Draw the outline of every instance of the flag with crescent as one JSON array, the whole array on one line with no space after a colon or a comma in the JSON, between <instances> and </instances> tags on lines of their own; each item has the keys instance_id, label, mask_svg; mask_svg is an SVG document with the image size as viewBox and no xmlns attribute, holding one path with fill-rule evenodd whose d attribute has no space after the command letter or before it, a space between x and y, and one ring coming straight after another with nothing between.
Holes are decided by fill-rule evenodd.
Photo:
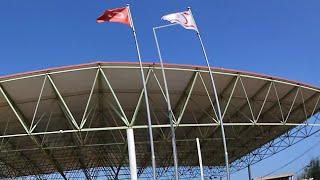
<instances>
[{"instance_id":1,"label":"flag with crescent","mask_svg":"<svg viewBox=\"0 0 320 180\"><path fill-rule=\"evenodd\" d=\"M186 29L188 29L198 31L196 24L192 15L190 11L182 11L184 12L179 12L166 15L161 18L163 20L169 21L171 23L175 23L179 24Z\"/></svg>"}]
</instances>

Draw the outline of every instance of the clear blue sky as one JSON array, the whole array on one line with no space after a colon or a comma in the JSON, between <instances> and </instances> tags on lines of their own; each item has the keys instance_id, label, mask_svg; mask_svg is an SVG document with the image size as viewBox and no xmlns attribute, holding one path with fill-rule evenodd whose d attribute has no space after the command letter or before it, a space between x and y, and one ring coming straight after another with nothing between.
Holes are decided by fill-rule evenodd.
<instances>
[{"instance_id":1,"label":"clear blue sky","mask_svg":"<svg viewBox=\"0 0 320 180\"><path fill-rule=\"evenodd\" d=\"M320 0L270 0L266 1L230 0L197 0L189 1L173 0L130 1L114 0L79 0L75 1L57 0L46 1L40 0L0 0L0 75L9 74L57 66L83 63L95 61L136 61L136 54L130 29L126 25L116 24L96 24L95 19L107 8L120 7L130 2L142 53L143 61L158 62L152 31L153 26L165 24L159 19L163 14L184 10L187 6L191 6L211 61L215 66L256 72L283 77L308 83L319 86L320 48ZM184 30L180 27L172 27L158 32L165 62L189 64L204 64L200 47L193 31ZM299 144L283 153L253 167L254 176L264 175L276 167L286 163L293 156L313 145L317 137ZM308 153L302 160L282 171L296 171L312 157L320 154L316 151ZM246 170L236 174L237 179L245 179Z\"/></svg>"}]
</instances>

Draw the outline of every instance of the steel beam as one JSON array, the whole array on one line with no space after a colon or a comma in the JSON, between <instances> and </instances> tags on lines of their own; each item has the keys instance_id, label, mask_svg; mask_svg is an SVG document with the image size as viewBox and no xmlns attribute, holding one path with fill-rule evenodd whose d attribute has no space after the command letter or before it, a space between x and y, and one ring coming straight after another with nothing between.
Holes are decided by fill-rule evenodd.
<instances>
[{"instance_id":1,"label":"steel beam","mask_svg":"<svg viewBox=\"0 0 320 180\"><path fill-rule=\"evenodd\" d=\"M192 91L193 93L194 86L198 76L198 72L195 72L192 76L184 90L181 96L178 100L176 105L173 110L174 114L177 112L178 112L177 124L180 124L181 121L185 111L190 99L191 95Z\"/></svg>"},{"instance_id":2,"label":"steel beam","mask_svg":"<svg viewBox=\"0 0 320 180\"><path fill-rule=\"evenodd\" d=\"M94 90L98 77L100 72L99 69L98 69L95 76L89 96L86 104L85 111L84 111L82 119L80 125L80 129L82 129L85 124L87 120L87 117L86 117L89 105L90 105L91 100Z\"/></svg>"},{"instance_id":3,"label":"steel beam","mask_svg":"<svg viewBox=\"0 0 320 180\"><path fill-rule=\"evenodd\" d=\"M303 102L295 108L294 107L291 113L291 114L294 113L300 109L298 108L300 108L306 104L310 102L308 101L310 101L315 97L318 95L320 95L320 93L314 93L312 96ZM318 110L316 110L319 102L318 100L317 103L316 103L312 114L308 117L306 118L309 118L313 116L315 112L318 112L320 108L319 106Z\"/></svg>"},{"instance_id":4,"label":"steel beam","mask_svg":"<svg viewBox=\"0 0 320 180\"><path fill-rule=\"evenodd\" d=\"M270 108L260 115L261 118L262 116L262 119L265 115L266 114L278 106L280 106L282 101L288 97L288 96L298 88L300 87L293 87L291 90L279 99L278 100L278 101L273 104ZM241 137L243 132L247 130L250 127L247 127L239 133L241 134L237 136L240 138ZM275 89L275 90L277 94L277 91L275 87L275 86L274 82L273 85ZM232 117L238 112L238 110L234 115L230 116ZM282 110L281 111L282 113Z\"/></svg>"},{"instance_id":5,"label":"steel beam","mask_svg":"<svg viewBox=\"0 0 320 180\"><path fill-rule=\"evenodd\" d=\"M236 85L239 77L237 76L236 76L229 81L231 82L228 82L227 86L224 88L219 96L220 99L222 100L224 97L227 91L232 88ZM200 116L199 121L200 122L208 116L206 115L211 113L209 112L211 112L213 108L212 109L212 105L215 101L215 98L212 103L205 111L205 113L204 113ZM191 131L195 130L197 128L195 128L191 129L188 133L187 131L187 134L191 134ZM217 120L216 123L217 124L218 124ZM226 123L223 124L226 125ZM200 76L201 78L201 73Z\"/></svg>"},{"instance_id":6,"label":"steel beam","mask_svg":"<svg viewBox=\"0 0 320 180\"><path fill-rule=\"evenodd\" d=\"M191 96L191 94L193 90L193 88L198 76L198 72L194 72L187 85L184 89L184 90L181 96L178 100L175 106L172 111L172 115L175 116L175 113L178 112L179 112L178 116L178 120L176 117L173 119L177 119L177 121L175 127L177 127L180 123L185 110ZM145 157L143 165L144 164L146 164L147 157L146 159ZM158 135L160 136L154 139L158 139L162 136ZM164 91L163 93L164 97L165 97Z\"/></svg>"},{"instance_id":7,"label":"steel beam","mask_svg":"<svg viewBox=\"0 0 320 180\"><path fill-rule=\"evenodd\" d=\"M268 82L266 83L260 88L258 90L254 95L249 98L247 98L247 102L250 103L250 101L254 101L255 100L257 96L259 96L261 92L265 90L265 89L269 87L268 91L266 95L266 97L268 97L270 89L273 83L273 82L268 83ZM229 116L230 118L231 119L239 113L237 112L240 112L247 106L246 103L242 105L236 112ZM259 118L261 113L264 106L264 105L261 108L261 109L258 116L256 117ZM257 123L258 119L253 119L254 122L252 123L255 125ZM266 100L266 99L265 97L263 105L264 104ZM251 126L249 126L245 129L247 129ZM244 88L243 84L242 87Z\"/></svg>"},{"instance_id":8,"label":"steel beam","mask_svg":"<svg viewBox=\"0 0 320 180\"><path fill-rule=\"evenodd\" d=\"M117 105L120 110L121 114L121 117L120 117L124 123L128 126L130 124L127 117L126 116L126 115L117 97L109 81L104 72L100 67L99 69L101 74L106 83L107 83L108 87L110 90L112 94L114 99L115 99Z\"/></svg>"},{"instance_id":9,"label":"steel beam","mask_svg":"<svg viewBox=\"0 0 320 180\"><path fill-rule=\"evenodd\" d=\"M81 71L99 68L100 67L106 69L139 69L141 68L137 66L127 65L104 65L100 63L94 63L89 66L79 67L72 69L65 69L52 71L48 71L41 73L31 75L27 75L22 77L15 77L2 80L0 80L0 83L15 81L30 78L45 76L48 74L52 75L53 74L59 74L69 72ZM294 86L300 86L291 82L264 77L257 76L248 74L242 74L239 76L260 80L277 82L278 83ZM193 72L197 71L201 73L206 73L210 72L208 70L191 68L193 69L188 69L184 67L164 67L165 70L172 70L180 72ZM235 77L239 75L239 72L223 72L215 71L214 74L224 75L231 76ZM305 86L301 86L302 87L316 92L320 92L320 90L311 87ZM161 70L160 66L151 68L157 70ZM142 67L145 69L151 69L150 67Z\"/></svg>"},{"instance_id":10,"label":"steel beam","mask_svg":"<svg viewBox=\"0 0 320 180\"><path fill-rule=\"evenodd\" d=\"M59 106L65 117L70 123L67 123L69 128L73 129L74 127L80 130L80 129L73 115L69 109L63 98L63 97L56 86L49 74L48 77L48 78L52 86L55 93L56 93L57 99L59 103ZM74 143L77 147L75 150L76 153L78 157L78 160L80 164L80 166L86 178L86 179L90 180L91 178L90 174L87 172L87 168L83 159L82 151L82 147L83 142L80 136L81 136L80 132L77 132L72 134L72 138L77 140L76 141L75 143L73 140L73 145ZM93 85L94 83L95 85L96 79L95 77ZM91 91L90 96L91 98L92 92L92 91ZM96 73L96 77L98 76ZM89 100L87 101L90 101L90 97Z\"/></svg>"},{"instance_id":11,"label":"steel beam","mask_svg":"<svg viewBox=\"0 0 320 180\"><path fill-rule=\"evenodd\" d=\"M230 81L227 85L221 92L221 94L219 94L219 99L221 99L221 100L225 98L227 92L231 89L231 96L233 93L232 94L233 88L234 90L236 86L240 77L239 75L237 76L236 76L230 80ZM203 115L199 117L200 121L207 116L204 113ZM206 112L210 112L211 109L212 111L212 107L210 106L209 105L208 110L210 110ZM213 104L214 104L216 100L214 99L212 103ZM225 109L227 108L226 106Z\"/></svg>"},{"instance_id":12,"label":"steel beam","mask_svg":"<svg viewBox=\"0 0 320 180\"><path fill-rule=\"evenodd\" d=\"M63 109L63 113L64 111L68 117L67 120L71 121L71 123L74 127L74 128L79 130L79 127L76 121L69 108L65 102L65 99L64 101L63 97L59 91L57 87L49 74L47 76L48 80L49 78L50 83L52 86L55 93L58 98L58 102L62 105L59 106Z\"/></svg>"},{"instance_id":13,"label":"steel beam","mask_svg":"<svg viewBox=\"0 0 320 180\"><path fill-rule=\"evenodd\" d=\"M263 91L267 88L269 87L270 88L272 84L272 82L270 83L266 82L268 83L265 83L262 87L258 89L254 95L248 98L247 97L247 102L250 103L250 101L254 101L260 94ZM230 119L231 119L239 112L244 111L242 110L246 107L246 103L240 107L234 114L230 115ZM254 118L254 120L253 118L254 122L257 122L258 120ZM267 97L269 93L267 93L266 95ZM263 107L262 105L261 110Z\"/></svg>"},{"instance_id":14,"label":"steel beam","mask_svg":"<svg viewBox=\"0 0 320 180\"><path fill-rule=\"evenodd\" d=\"M153 69L152 71L158 86L164 99L165 99L166 103L168 103L168 99L165 93L165 92L161 86L161 84L159 80L154 71ZM171 108L168 112L169 114L170 112L170 117L172 122L175 124L176 124L176 119L172 110ZM169 115L167 113L163 113L167 116Z\"/></svg>"},{"instance_id":15,"label":"steel beam","mask_svg":"<svg viewBox=\"0 0 320 180\"><path fill-rule=\"evenodd\" d=\"M225 123L225 126L277 126L286 126L290 127L299 126L305 126L320 127L320 123L288 123L284 124L279 122L280 123L253 123L249 122L251 123ZM4 138L21 137L28 136L47 135L51 134L70 133L75 133L80 132L77 130L57 130L59 131L38 132L34 132L30 134L23 134L5 135L1 135L0 138ZM82 132L104 131L123 130L124 130L128 127L126 126L120 126L116 127L111 127L91 128L84 128L80 131ZM175 127L212 127L221 126L217 123L206 123L198 124L190 123L192 124L188 124L172 125ZM159 125L152 125L152 128L167 128L171 125L167 124L163 124ZM134 129L145 129L149 126L145 125L136 125L131 127Z\"/></svg>"},{"instance_id":16,"label":"steel beam","mask_svg":"<svg viewBox=\"0 0 320 180\"><path fill-rule=\"evenodd\" d=\"M194 85L198 76L198 72L194 72L187 85L184 89L184 90L181 96L178 100L175 106L172 111L173 112L172 114L174 117L175 112L179 112L179 117L176 124L180 124L180 122L184 113L186 107L189 101L193 88ZM143 164L146 164L147 159L146 157ZM159 135L156 139L160 139L161 137L161 135ZM163 95L165 96L164 92Z\"/></svg>"},{"instance_id":17,"label":"steel beam","mask_svg":"<svg viewBox=\"0 0 320 180\"><path fill-rule=\"evenodd\" d=\"M114 179L116 179L117 180L122 166L124 165L125 161L125 157L127 157L123 154L127 154L128 150L127 147L127 143L124 139L120 128L119 131L119 132L123 140L125 145L124 146L122 150L119 146L119 144L116 144L117 147L119 152L121 152L123 155L119 162L118 166L115 171L114 174ZM98 107L101 118L100 119L102 120L104 117L103 111L104 109L104 102L103 104L104 95L101 91L102 84L103 78L102 80L102 75L103 74L99 73L98 78L98 91L99 89L98 96L99 96L98 101ZM118 126L113 116L110 117L114 120L114 121L117 126ZM107 127L109 125L105 122L107 121L102 121ZM114 135L111 131L111 133L114 138ZM124 126L126 130L127 127L128 126Z\"/></svg>"},{"instance_id":18,"label":"steel beam","mask_svg":"<svg viewBox=\"0 0 320 180\"><path fill-rule=\"evenodd\" d=\"M31 120L30 130L28 131L32 132L35 128L37 124L37 122L33 127L34 122L36 118L36 116L40 103L42 96L46 81L47 77L48 76L45 76L42 84L39 96L37 102L33 115L32 122ZM40 120L38 122L42 119L40 117Z\"/></svg>"},{"instance_id":19,"label":"steel beam","mask_svg":"<svg viewBox=\"0 0 320 180\"><path fill-rule=\"evenodd\" d=\"M28 122L23 119L22 120L22 115L20 111L19 111L11 98L5 90L1 84L0 85L0 89L1 93L9 105L12 111L13 111L15 115L18 119L23 128L24 128L25 132L29 134L30 133L29 129L29 125L27 125Z\"/></svg>"},{"instance_id":20,"label":"steel beam","mask_svg":"<svg viewBox=\"0 0 320 180\"><path fill-rule=\"evenodd\" d=\"M293 92L300 87L295 86L297 87L294 87L287 93L278 100L280 101L273 104L270 108L265 111L266 112L262 114L261 117L264 117L265 115L266 114L272 110L277 107L277 104L278 106L280 102L281 105L281 102L285 99Z\"/></svg>"},{"instance_id":21,"label":"steel beam","mask_svg":"<svg viewBox=\"0 0 320 180\"><path fill-rule=\"evenodd\" d=\"M41 141L38 136L32 136L29 131L28 127L30 126L29 123L18 108L17 107L12 99L6 91L2 86L0 83L0 90L2 94L18 119L21 124L29 136L38 147L40 148L53 164L57 170L64 179L67 179L64 173L63 174L63 170L58 163L54 158L50 152L48 150L44 149L45 146L40 143Z\"/></svg>"},{"instance_id":22,"label":"steel beam","mask_svg":"<svg viewBox=\"0 0 320 180\"><path fill-rule=\"evenodd\" d=\"M251 104L251 97L249 98L245 87L241 77L240 76L240 80L242 88L246 98L249 109L251 114L252 120L249 121L255 122L255 117Z\"/></svg>"},{"instance_id":23,"label":"steel beam","mask_svg":"<svg viewBox=\"0 0 320 180\"><path fill-rule=\"evenodd\" d=\"M247 167L246 166L255 164L266 158L267 158L290 147L306 138L311 136L319 132L320 130L320 129L314 130L313 132L311 131L307 134L301 134L301 131L306 128L311 127L309 126L303 126L305 127L300 126L296 132L295 130L297 129L292 129L287 133L283 135L278 138L271 141L265 144L261 147L253 151L237 160L233 163L236 168L234 169L238 171Z\"/></svg>"},{"instance_id":24,"label":"steel beam","mask_svg":"<svg viewBox=\"0 0 320 180\"><path fill-rule=\"evenodd\" d=\"M130 125L128 126L133 126L135 122L139 112L141 105L142 100L144 95L144 88L142 88L142 89L139 96L138 102L135 109L134 113L131 119ZM146 80L145 79L146 83L146 87L148 84L151 71L150 68L147 73Z\"/></svg>"},{"instance_id":25,"label":"steel beam","mask_svg":"<svg viewBox=\"0 0 320 180\"><path fill-rule=\"evenodd\" d=\"M250 103L250 101L256 99L257 96L263 91L267 88L268 88L268 90L262 106L258 115L256 119L254 119L254 121L253 125L256 125L259 117L260 117L262 111L264 107L264 105L269 94L271 87L272 86L274 82L270 82L269 84L268 82L264 84L253 96L248 99L247 100L248 103ZM236 112L231 115L230 114L230 119L232 119L237 113L242 111L246 106L246 104L245 104L241 106ZM240 139L240 136L241 138L243 132L248 130L251 126L246 126L245 129L240 132L241 133L236 136Z\"/></svg>"},{"instance_id":26,"label":"steel beam","mask_svg":"<svg viewBox=\"0 0 320 180\"><path fill-rule=\"evenodd\" d=\"M291 134L297 134L292 137L290 136L292 135L285 135L281 136L278 138L269 142L265 145L264 146L268 145L269 147L272 147L277 145L276 142L278 142L278 139L283 139L283 141L289 140L288 141L288 142L285 146L280 149L275 150L276 152L281 151L289 147L305 138L310 136L315 133L319 131L320 131L319 129L311 134L311 131L309 132L310 134L305 134L305 137L300 137L300 140L298 140L295 142L291 142L290 138L291 139L293 139L293 141L296 139L298 134L301 130L302 129L306 129L304 128L311 127L312 129L312 126L309 126L307 122L306 125L305 123L306 126L301 126L298 124L297 123L298 128L297 132ZM317 93L315 93L305 101L303 102L294 109L293 109L291 113L296 113L294 112L300 109L303 105L307 103L319 94ZM261 156L259 161L265 158L265 156L270 156L274 154L273 150L271 155L263 154L259 156ZM259 149L252 152L250 152L256 155L254 156L260 155L255 153L253 153L260 150L261 149L263 149L263 147ZM314 109L318 106L319 101L316 102ZM306 118L309 118L314 115L315 110L314 110L312 114L308 117ZM287 124L280 123L278 126L280 126L287 125ZM290 134L292 130L293 132L295 129L291 130L286 134ZM246 157L246 156L242 158L238 161L241 161L241 159L245 159ZM252 163L251 161L250 163L246 163L248 164ZM249 156L251 155L246 155ZM267 144L271 144L269 145Z\"/></svg>"}]
</instances>

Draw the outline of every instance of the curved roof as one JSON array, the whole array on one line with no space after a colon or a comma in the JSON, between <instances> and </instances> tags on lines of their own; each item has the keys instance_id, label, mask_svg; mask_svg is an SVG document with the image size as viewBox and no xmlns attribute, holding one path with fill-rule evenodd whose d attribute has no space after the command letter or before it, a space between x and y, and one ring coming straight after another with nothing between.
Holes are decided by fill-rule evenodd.
<instances>
[{"instance_id":1,"label":"curved roof","mask_svg":"<svg viewBox=\"0 0 320 180\"><path fill-rule=\"evenodd\" d=\"M74 69L89 68L93 66L101 66L105 65L120 66L138 66L139 64L135 62L121 62L113 61L115 62L103 61L97 61L90 63L86 63L75 65L71 65L56 67L48 68L40 70L37 70L31 71L0 76L0 80L2 81L9 80L17 78L22 78L31 76L36 75L40 75L46 73L52 73ZM246 75L253 76L261 78L266 78L272 80L276 80L281 81L312 88L316 89L320 89L319 87L305 83L280 77L258 73L251 72L232 69L226 68L220 68L212 67L212 70L217 72L221 72ZM165 67L185 69L205 70L207 70L207 66L192 65L184 64L180 64L166 63ZM160 67L160 63L147 62L142 64L145 66L151 66Z\"/></svg>"},{"instance_id":2,"label":"curved roof","mask_svg":"<svg viewBox=\"0 0 320 180\"><path fill-rule=\"evenodd\" d=\"M146 173L145 169L150 166L147 124L144 103L142 96L142 85L139 64L135 63L109 62L96 62L87 64L48 69L0 77L0 128L0 136L3 140L0 156L0 164L18 176L53 173L67 174L69 171L81 169L85 172L89 169L106 167L110 168L110 178L113 173L112 169L121 166L127 167L126 137L125 130L128 126L134 127L138 166L141 174ZM213 70L224 119L229 152L231 163L304 122L319 111L320 88L314 86L270 76L252 73L218 68ZM204 165L209 167L223 165L224 160L223 149L221 143L220 126L215 114L215 106L207 67L170 64L166 64L165 69L176 130L179 164L181 168L197 166L197 152L194 138L199 137L201 142ZM172 166L171 149L169 137L169 122L167 116L167 108L160 65L153 63L144 63L144 68L147 78L147 86L151 109L157 162L158 166L163 168ZM121 171L124 177L127 172Z\"/></svg>"}]
</instances>

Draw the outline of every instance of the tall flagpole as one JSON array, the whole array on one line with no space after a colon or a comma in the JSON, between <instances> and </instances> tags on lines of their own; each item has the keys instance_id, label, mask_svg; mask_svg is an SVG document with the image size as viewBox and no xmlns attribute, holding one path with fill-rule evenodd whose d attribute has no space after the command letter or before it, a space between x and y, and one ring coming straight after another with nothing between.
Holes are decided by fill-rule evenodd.
<instances>
[{"instance_id":1,"label":"tall flagpole","mask_svg":"<svg viewBox=\"0 0 320 180\"><path fill-rule=\"evenodd\" d=\"M217 106L219 119L220 119L221 131L223 142L225 156L225 160L227 175L227 180L230 180L230 176L229 161L228 156L227 145L224 128L224 125L221 112L219 100L218 96L214 79L213 74L211 70L211 66L210 66L206 51L199 31L197 28L196 32L201 45L205 60L206 60L206 62L210 76L212 86L214 93L215 98ZM192 8L188 7L188 11L189 11L194 21L194 19L191 9ZM195 21L194 22L195 24Z\"/></svg>"},{"instance_id":2,"label":"tall flagpole","mask_svg":"<svg viewBox=\"0 0 320 180\"><path fill-rule=\"evenodd\" d=\"M177 149L176 144L175 129L173 125L173 117L171 105L169 94L168 87L166 79L165 71L164 70L163 61L159 45L158 40L156 33L156 29L157 29L162 27L154 27L153 30L153 32L156 44L159 57L160 61L163 78L165 87L165 91L167 100L168 113L170 124L171 134L172 146L174 161L174 162L175 179L178 180L179 180L178 166ZM167 26L162 26L165 27Z\"/></svg>"},{"instance_id":3,"label":"tall flagpole","mask_svg":"<svg viewBox=\"0 0 320 180\"><path fill-rule=\"evenodd\" d=\"M156 163L155 156L154 145L152 129L152 125L150 111L149 102L148 98L146 82L142 64L141 56L137 38L134 25L132 18L129 4L127 4L128 12L130 20L130 23L131 25L134 38L137 52L138 57L140 66L141 76L143 84L143 88L145 100L146 107L147 113L148 124L149 136L151 152L152 165L153 179L154 180L156 180Z\"/></svg>"}]
</instances>

